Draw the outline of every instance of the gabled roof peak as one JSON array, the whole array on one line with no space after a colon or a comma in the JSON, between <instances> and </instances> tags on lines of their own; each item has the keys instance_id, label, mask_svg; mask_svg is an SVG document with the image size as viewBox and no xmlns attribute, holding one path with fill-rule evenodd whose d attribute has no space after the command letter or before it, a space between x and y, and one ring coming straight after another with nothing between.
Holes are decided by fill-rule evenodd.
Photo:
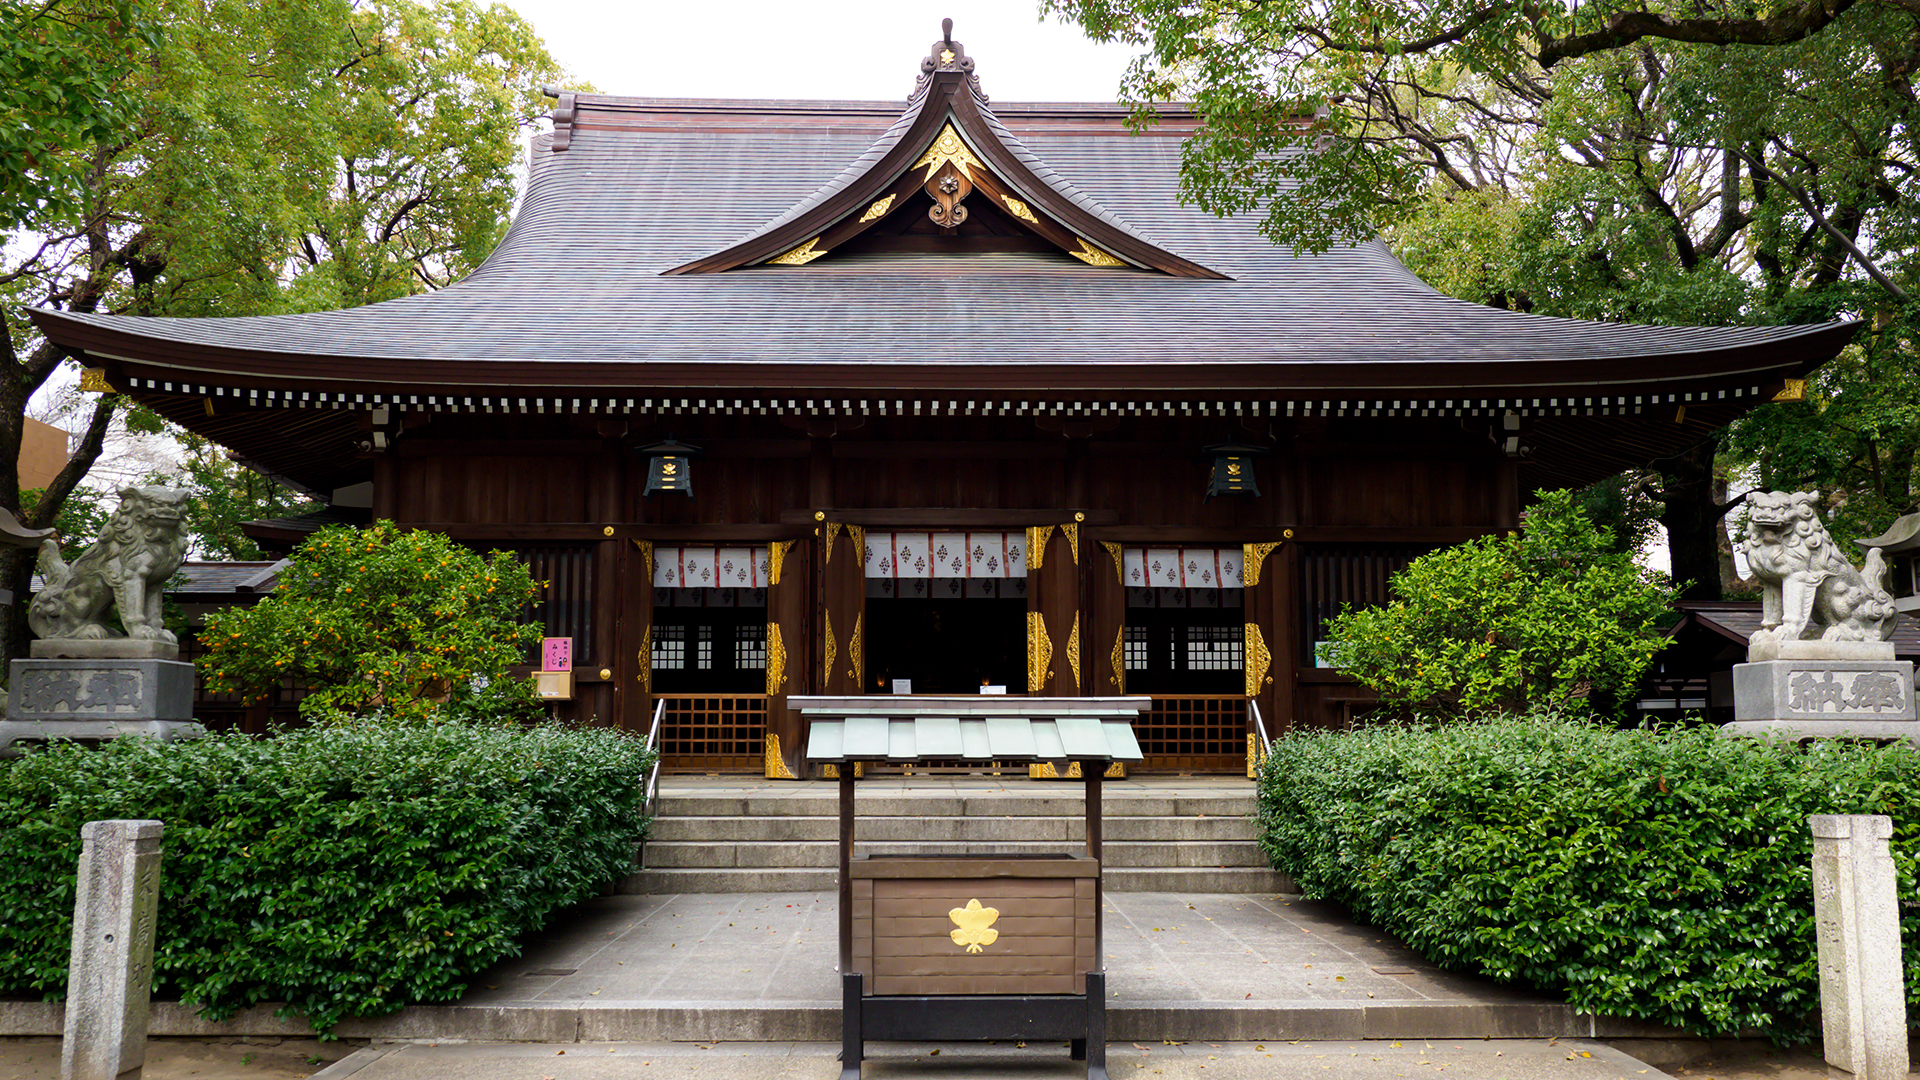
<instances>
[{"instance_id":1,"label":"gabled roof peak","mask_svg":"<svg viewBox=\"0 0 1920 1080\"><path fill-rule=\"evenodd\" d=\"M669 274L714 273L752 266L803 267L837 251L844 255L910 251L976 254L1007 251L1059 253L1096 268L1135 269L1189 278L1225 278L1225 274L1173 253L1088 196L1034 154L993 115L973 73L974 62L951 36L951 20L943 21L943 38L933 43L914 93L900 116L868 150L825 185L733 244L665 272Z\"/></svg>"},{"instance_id":2,"label":"gabled roof peak","mask_svg":"<svg viewBox=\"0 0 1920 1080\"><path fill-rule=\"evenodd\" d=\"M975 69L975 61L967 56L963 45L953 40L952 34L953 22L952 18L942 18L942 38L932 44L929 55L921 61L921 71L909 100L917 99L923 96L932 84L934 75L941 72L957 72L963 74L971 91L983 103L989 100L982 90Z\"/></svg>"}]
</instances>

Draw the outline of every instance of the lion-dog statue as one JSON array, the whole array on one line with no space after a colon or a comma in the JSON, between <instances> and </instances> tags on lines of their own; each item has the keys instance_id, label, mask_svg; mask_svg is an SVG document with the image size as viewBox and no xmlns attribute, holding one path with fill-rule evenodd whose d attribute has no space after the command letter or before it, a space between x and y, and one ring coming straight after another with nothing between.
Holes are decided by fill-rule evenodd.
<instances>
[{"instance_id":1,"label":"lion-dog statue","mask_svg":"<svg viewBox=\"0 0 1920 1080\"><path fill-rule=\"evenodd\" d=\"M1831 538L1816 513L1819 491L1802 492L1751 492L1746 495L1748 519L1744 551L1751 570L1764 587L1762 628L1751 635L1751 644L1804 640L1847 641L1882 641L1891 637L1898 614L1891 594L1889 569L1879 548L1870 549L1863 569L1856 569Z\"/></svg>"},{"instance_id":2,"label":"lion-dog statue","mask_svg":"<svg viewBox=\"0 0 1920 1080\"><path fill-rule=\"evenodd\" d=\"M174 644L177 637L163 627L162 600L165 583L181 568L185 552L184 520L189 498L188 492L162 487L124 487L120 492L121 501L101 537L69 565L63 560L57 544L50 539L42 543L40 556L43 586L29 608L28 623L39 638L101 640L120 636L104 623L108 609L116 605L129 637Z\"/></svg>"}]
</instances>

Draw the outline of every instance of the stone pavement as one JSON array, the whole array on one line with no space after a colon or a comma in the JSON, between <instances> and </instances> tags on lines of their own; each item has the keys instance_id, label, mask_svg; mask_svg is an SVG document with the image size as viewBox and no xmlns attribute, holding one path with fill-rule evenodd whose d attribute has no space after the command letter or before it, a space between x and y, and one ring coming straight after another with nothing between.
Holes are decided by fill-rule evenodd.
<instances>
[{"instance_id":1,"label":"stone pavement","mask_svg":"<svg viewBox=\"0 0 1920 1080\"><path fill-rule=\"evenodd\" d=\"M1604 1044L1582 1040L1397 1041L1109 1043L1108 1070L1113 1080L1427 1080L1449 1077L1483 1080L1672 1080L1668 1075ZM612 1080L838 1080L837 1043L682 1043L578 1043L565 1047L537 1044L377 1044L363 1049L315 1075L312 1080L503 1080ZM1084 1080L1085 1066L1069 1060L1064 1045L871 1044L863 1069L864 1080Z\"/></svg>"},{"instance_id":2,"label":"stone pavement","mask_svg":"<svg viewBox=\"0 0 1920 1080\"><path fill-rule=\"evenodd\" d=\"M1477 978L1440 972L1379 931L1355 925L1329 905L1276 896L1109 893L1104 899L1110 1030L1116 1039L1275 1039L1598 1036L1633 1033L1575 1012L1569 1006ZM722 1039L784 1042L831 1040L839 1035L836 898L830 892L606 897L585 903L529 942L525 954L482 973L458 1007L479 1021L487 1014L541 1021L490 1030L435 1030L424 1035L597 1041Z\"/></svg>"}]
</instances>

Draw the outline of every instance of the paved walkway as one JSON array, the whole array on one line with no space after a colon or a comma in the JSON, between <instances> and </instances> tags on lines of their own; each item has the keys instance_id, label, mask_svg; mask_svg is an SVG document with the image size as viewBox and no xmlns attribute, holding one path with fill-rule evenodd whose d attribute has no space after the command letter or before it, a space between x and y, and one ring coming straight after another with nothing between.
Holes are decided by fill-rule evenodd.
<instances>
[{"instance_id":1,"label":"paved walkway","mask_svg":"<svg viewBox=\"0 0 1920 1080\"><path fill-rule=\"evenodd\" d=\"M1447 1077L1510 1080L1673 1080L1668 1075L1604 1044L1580 1040L1437 1041L1254 1043L1188 1042L1179 1044L1109 1043L1107 1067L1112 1080L1442 1080ZM539 1080L838 1080L837 1044L809 1043L576 1044L563 1048L534 1044L388 1044L370 1046L318 1073L312 1080L461 1080L528 1077ZM1083 1080L1086 1068L1069 1060L1062 1046L872 1044L863 1067L863 1080Z\"/></svg>"},{"instance_id":2,"label":"paved walkway","mask_svg":"<svg viewBox=\"0 0 1920 1080\"><path fill-rule=\"evenodd\" d=\"M455 1005L413 1007L388 1017L342 1023L336 1033L351 1038L573 1043L714 1040L776 1044L833 1042L840 1032L836 897L830 892L605 896L566 910L525 943L525 952L482 973ZM1473 977L1441 972L1380 931L1355 924L1337 907L1275 895L1107 892L1103 912L1110 1034L1116 1042L1492 1038L1600 1038L1653 1033L1643 1025L1595 1019L1558 1002ZM179 1005L155 1003L152 1031L158 1035L304 1035L303 1023L274 1017L270 1006L247 1010L227 1024L210 1024ZM1000 782L936 777L863 781L869 797L891 792L932 799L954 790L978 813L975 797ZM1198 797L1232 782L1213 778L1165 778L1111 782L1109 798L1165 798L1176 789ZM672 780L674 790L827 796L832 786L693 778ZM0 1011L0 1035L59 1034L59 1006L15 1001ZM1079 783L1057 784L1061 798L1078 797ZM1025 792L1037 783L1018 776L1004 782Z\"/></svg>"}]
</instances>

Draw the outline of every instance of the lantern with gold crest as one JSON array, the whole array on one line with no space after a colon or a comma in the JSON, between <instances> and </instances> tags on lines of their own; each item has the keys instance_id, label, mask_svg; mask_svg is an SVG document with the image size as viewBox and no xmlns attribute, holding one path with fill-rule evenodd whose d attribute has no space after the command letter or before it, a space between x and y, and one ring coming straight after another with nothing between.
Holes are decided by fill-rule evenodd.
<instances>
[{"instance_id":1,"label":"lantern with gold crest","mask_svg":"<svg viewBox=\"0 0 1920 1080\"><path fill-rule=\"evenodd\" d=\"M650 495L656 492L678 492L691 498L693 493L691 481L691 458L701 453L700 448L676 442L670 435L666 441L639 448L637 452L648 458L647 482L643 494Z\"/></svg>"},{"instance_id":2,"label":"lantern with gold crest","mask_svg":"<svg viewBox=\"0 0 1920 1080\"><path fill-rule=\"evenodd\" d=\"M1257 498L1260 494L1255 480L1253 462L1254 458L1269 452L1267 448L1244 444L1228 443L1204 447L1202 453L1211 463L1206 497L1210 499L1217 495L1243 495Z\"/></svg>"}]
</instances>

